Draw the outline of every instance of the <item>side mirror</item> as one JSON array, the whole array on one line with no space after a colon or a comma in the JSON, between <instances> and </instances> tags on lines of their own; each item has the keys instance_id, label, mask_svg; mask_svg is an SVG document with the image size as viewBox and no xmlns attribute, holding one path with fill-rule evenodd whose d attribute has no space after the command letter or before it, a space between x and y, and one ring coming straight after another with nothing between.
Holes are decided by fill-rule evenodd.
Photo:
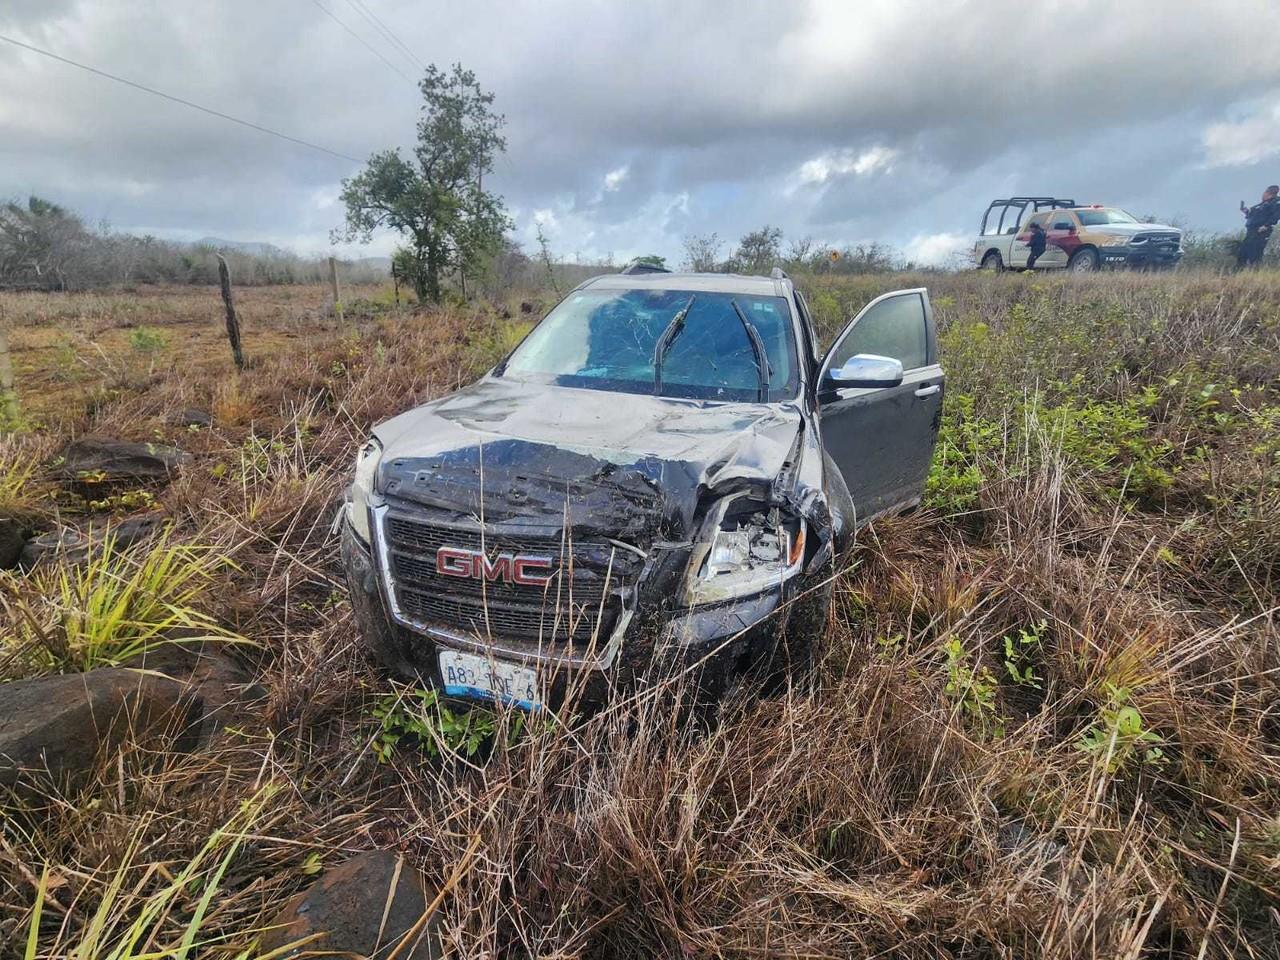
<instances>
[{"instance_id":1,"label":"side mirror","mask_svg":"<svg viewBox=\"0 0 1280 960\"><path fill-rule=\"evenodd\" d=\"M880 388L895 387L901 384L904 376L903 364L897 359L871 354L858 354L847 360L841 368L830 368L827 373L827 386L834 389L845 388Z\"/></svg>"}]
</instances>

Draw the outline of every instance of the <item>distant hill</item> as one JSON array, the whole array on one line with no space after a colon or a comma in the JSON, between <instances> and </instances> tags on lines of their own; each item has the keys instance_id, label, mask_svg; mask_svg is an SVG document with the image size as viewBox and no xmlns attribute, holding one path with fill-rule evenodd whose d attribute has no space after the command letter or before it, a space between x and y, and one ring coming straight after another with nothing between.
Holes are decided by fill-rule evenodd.
<instances>
[{"instance_id":1,"label":"distant hill","mask_svg":"<svg viewBox=\"0 0 1280 960\"><path fill-rule=\"evenodd\" d=\"M217 250L229 250L253 256L272 257L282 257L293 256L290 252L272 244L263 242L251 242L235 241L212 237L205 237L191 243L192 246L207 247Z\"/></svg>"},{"instance_id":2,"label":"distant hill","mask_svg":"<svg viewBox=\"0 0 1280 960\"><path fill-rule=\"evenodd\" d=\"M269 258L286 258L299 256L291 251L266 242L233 241L215 237L204 237L189 244L189 246L209 248L220 251L231 251L249 256ZM348 265L382 273L389 274L391 265L390 257L369 257L349 259L339 257L339 261ZM316 254L297 257L299 259L308 261L324 259L325 255Z\"/></svg>"}]
</instances>

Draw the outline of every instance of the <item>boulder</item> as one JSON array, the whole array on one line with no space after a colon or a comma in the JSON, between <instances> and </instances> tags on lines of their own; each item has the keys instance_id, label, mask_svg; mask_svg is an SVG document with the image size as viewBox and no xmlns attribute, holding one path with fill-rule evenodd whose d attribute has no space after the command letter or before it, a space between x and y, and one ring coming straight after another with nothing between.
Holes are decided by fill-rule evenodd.
<instances>
[{"instance_id":1,"label":"boulder","mask_svg":"<svg viewBox=\"0 0 1280 960\"><path fill-rule=\"evenodd\" d=\"M66 527L44 533L27 541L21 550L19 566L29 571L42 561L62 558L64 562L73 564L86 562L92 551L98 550L109 535L113 540L115 550L120 551L148 538L160 530L165 519L163 514L154 513L106 523L90 529L87 535L73 528Z\"/></svg>"},{"instance_id":2,"label":"boulder","mask_svg":"<svg viewBox=\"0 0 1280 960\"><path fill-rule=\"evenodd\" d=\"M26 541L24 525L15 518L0 516L0 569L9 569L17 565L22 554Z\"/></svg>"},{"instance_id":3,"label":"boulder","mask_svg":"<svg viewBox=\"0 0 1280 960\"><path fill-rule=\"evenodd\" d=\"M180 411L172 417L172 422L180 426L189 427L208 428L212 426L213 418L210 413L196 408L188 408Z\"/></svg>"},{"instance_id":4,"label":"boulder","mask_svg":"<svg viewBox=\"0 0 1280 960\"><path fill-rule=\"evenodd\" d=\"M190 716L196 738L202 745L226 727L239 725L249 721L258 704L266 697L265 689L254 681L246 669L224 651L221 643L209 640L198 631L179 628L169 632L169 642L158 644L123 665L160 673L184 683L193 697L197 698Z\"/></svg>"},{"instance_id":5,"label":"boulder","mask_svg":"<svg viewBox=\"0 0 1280 960\"><path fill-rule=\"evenodd\" d=\"M259 944L264 953L313 937L283 955L289 958L320 951L348 956L390 956L420 921L431 899L423 875L392 851L371 851L354 857L325 872L321 879L286 903ZM434 960L442 955L433 917L413 934L413 938L397 953L398 960Z\"/></svg>"},{"instance_id":6,"label":"boulder","mask_svg":"<svg viewBox=\"0 0 1280 960\"><path fill-rule=\"evenodd\" d=\"M30 570L43 561L53 561L60 557L69 563L82 563L88 558L90 545L89 540L74 528L67 527L41 534L26 542L21 551L19 564L23 570Z\"/></svg>"},{"instance_id":7,"label":"boulder","mask_svg":"<svg viewBox=\"0 0 1280 960\"><path fill-rule=\"evenodd\" d=\"M177 448L150 443L134 443L109 439L84 438L71 443L63 453L63 462L58 473L64 480L83 481L87 479L110 481L157 482L167 481L192 458L189 454Z\"/></svg>"},{"instance_id":8,"label":"boulder","mask_svg":"<svg viewBox=\"0 0 1280 960\"><path fill-rule=\"evenodd\" d=\"M109 536L113 539L115 550L123 549L148 538L160 530L165 519L163 514L153 513L139 516L127 517L115 522L111 522L100 528L95 527L91 532L94 541L100 541Z\"/></svg>"},{"instance_id":9,"label":"boulder","mask_svg":"<svg viewBox=\"0 0 1280 960\"><path fill-rule=\"evenodd\" d=\"M104 668L78 674L43 677L0 685L0 786L13 787L24 771L46 772L60 783L73 782L93 769L102 750L118 746L126 737L174 732L178 749L193 749L199 734L196 724L202 714L200 701L187 683L162 675L125 668Z\"/></svg>"}]
</instances>

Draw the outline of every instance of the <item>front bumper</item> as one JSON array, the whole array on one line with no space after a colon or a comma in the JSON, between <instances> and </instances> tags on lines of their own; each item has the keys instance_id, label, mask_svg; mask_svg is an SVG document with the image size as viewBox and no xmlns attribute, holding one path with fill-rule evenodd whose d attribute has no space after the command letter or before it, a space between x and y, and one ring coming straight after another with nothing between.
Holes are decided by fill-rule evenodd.
<instances>
[{"instance_id":1,"label":"front bumper","mask_svg":"<svg viewBox=\"0 0 1280 960\"><path fill-rule=\"evenodd\" d=\"M1097 248L1103 265L1134 267L1157 267L1170 268L1177 265L1183 254L1182 249L1155 244L1143 244L1137 245L1125 244L1113 246L1101 246Z\"/></svg>"},{"instance_id":2,"label":"front bumper","mask_svg":"<svg viewBox=\"0 0 1280 960\"><path fill-rule=\"evenodd\" d=\"M421 681L443 689L438 653L449 648L536 667L546 683L545 697L550 703L563 702L571 692L577 702L602 703L617 690L687 670L703 689L719 690L732 675L775 651L791 623L803 628L806 636L817 628L815 618L825 614L826 591L813 589L802 574L773 589L724 603L689 609L671 606L650 593L667 594L669 590L642 590L602 650L567 652L561 647L543 648L460 630L449 624L405 624L392 615L377 560L344 519L342 524L341 553L358 627L373 656L400 678Z\"/></svg>"}]
</instances>

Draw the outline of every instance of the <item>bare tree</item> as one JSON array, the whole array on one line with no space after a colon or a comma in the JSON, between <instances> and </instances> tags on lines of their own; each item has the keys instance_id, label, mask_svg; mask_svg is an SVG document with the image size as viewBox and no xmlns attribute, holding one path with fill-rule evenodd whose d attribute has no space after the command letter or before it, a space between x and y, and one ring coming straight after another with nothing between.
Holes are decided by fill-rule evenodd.
<instances>
[{"instance_id":1,"label":"bare tree","mask_svg":"<svg viewBox=\"0 0 1280 960\"><path fill-rule=\"evenodd\" d=\"M78 216L55 204L32 195L25 203L9 202L0 208L0 284L49 290L66 290L69 282L68 266L83 263L91 237Z\"/></svg>"},{"instance_id":2,"label":"bare tree","mask_svg":"<svg viewBox=\"0 0 1280 960\"><path fill-rule=\"evenodd\" d=\"M809 267L815 247L815 242L811 236L804 236L789 243L785 261L789 268Z\"/></svg>"},{"instance_id":3,"label":"bare tree","mask_svg":"<svg viewBox=\"0 0 1280 960\"><path fill-rule=\"evenodd\" d=\"M683 241L685 256L682 266L692 272L715 272L719 266L719 255L723 242L716 232L704 235L687 235Z\"/></svg>"},{"instance_id":4,"label":"bare tree","mask_svg":"<svg viewBox=\"0 0 1280 960\"><path fill-rule=\"evenodd\" d=\"M780 250L783 233L781 229L766 224L761 229L747 233L740 239L738 248L733 257L733 268L741 273L766 274L781 258Z\"/></svg>"},{"instance_id":5,"label":"bare tree","mask_svg":"<svg viewBox=\"0 0 1280 960\"><path fill-rule=\"evenodd\" d=\"M874 241L869 243L860 244L845 248L835 266L837 272L860 274L889 272L903 268L902 259L894 247Z\"/></svg>"},{"instance_id":6,"label":"bare tree","mask_svg":"<svg viewBox=\"0 0 1280 960\"><path fill-rule=\"evenodd\" d=\"M540 248L539 258L544 268L548 284L557 298L561 296L560 286L551 254L548 240L542 228L541 222L536 226L536 238Z\"/></svg>"}]
</instances>

